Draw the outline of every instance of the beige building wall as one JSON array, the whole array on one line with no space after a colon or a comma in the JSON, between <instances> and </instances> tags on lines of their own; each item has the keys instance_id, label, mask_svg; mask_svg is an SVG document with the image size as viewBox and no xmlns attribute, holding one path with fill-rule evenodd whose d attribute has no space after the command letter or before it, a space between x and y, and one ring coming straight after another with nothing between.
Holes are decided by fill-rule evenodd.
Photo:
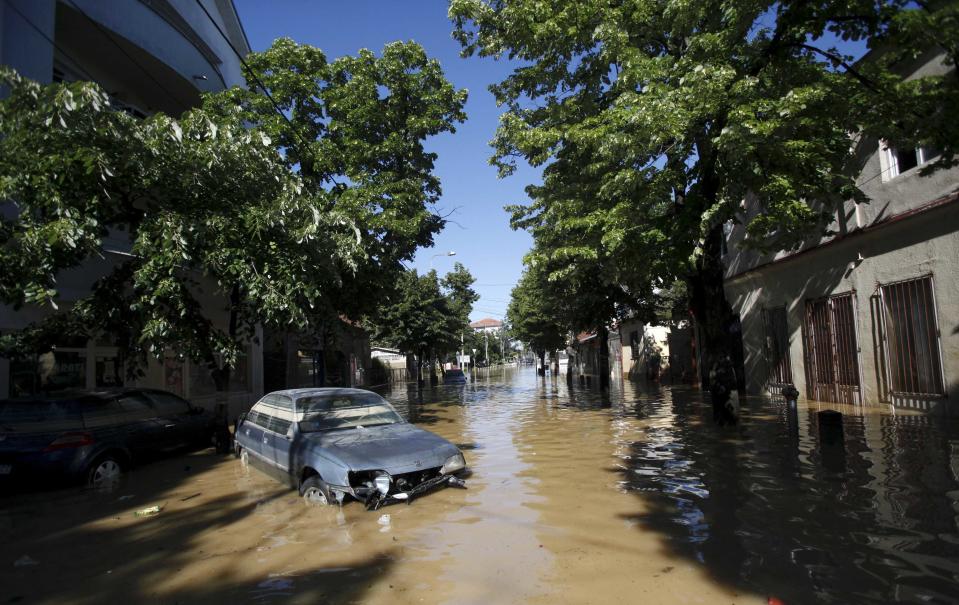
<instances>
[{"instance_id":1,"label":"beige building wall","mask_svg":"<svg viewBox=\"0 0 959 605\"><path fill-rule=\"evenodd\" d=\"M727 295L742 321L747 387L750 392L764 392L770 371L767 349L767 333L761 310L785 306L787 313L788 342L793 381L804 397L808 394L807 369L809 365L803 334L807 301L829 295L854 292L857 347L856 355L861 379L862 402L868 404L894 403L899 406L929 410L946 405L959 414L959 244L959 198L953 197L947 202L920 213L889 221L870 230L861 230L829 244L729 278L726 285ZM946 397L905 398L888 395L889 370L886 366L887 351L882 341L882 318L879 295L879 286L931 274Z\"/></svg>"},{"instance_id":2,"label":"beige building wall","mask_svg":"<svg viewBox=\"0 0 959 605\"><path fill-rule=\"evenodd\" d=\"M748 250L744 224L762 210L753 198L744 201L738 223L733 226L727 240L726 289L731 306L741 317L747 390L756 393L770 390L771 359L769 351L779 339L764 317L764 311L785 307L791 381L803 396L825 397L809 392L810 374L814 366L809 344L814 338L804 332L807 319L807 301L851 293L856 345L854 352L861 388L855 401L871 405L891 403L897 406L927 410L944 408L959 414L959 167L922 174L936 155L935 150L914 149L917 167L899 166L896 153L883 142L865 137L851 138L856 160L857 184L870 200L868 204L845 203L828 227L830 234L808 240L800 249L765 255ZM940 396L897 395L890 392L891 368L886 366L893 351L886 338L881 287L926 276L931 277L933 300L929 302L931 321L937 321L943 392ZM951 70L941 54L931 51L900 67L905 78L947 74ZM892 363L921 364L917 356L902 355Z\"/></svg>"}]
</instances>

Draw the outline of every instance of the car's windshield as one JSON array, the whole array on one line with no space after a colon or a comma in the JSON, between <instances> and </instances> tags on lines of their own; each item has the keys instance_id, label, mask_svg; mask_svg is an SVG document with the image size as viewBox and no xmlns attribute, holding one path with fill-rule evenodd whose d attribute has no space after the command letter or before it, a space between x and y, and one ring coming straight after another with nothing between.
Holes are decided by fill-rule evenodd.
<instances>
[{"instance_id":1,"label":"car's windshield","mask_svg":"<svg viewBox=\"0 0 959 605\"><path fill-rule=\"evenodd\" d=\"M297 414L300 432L312 432L402 423L403 419L385 400L373 393L348 393L304 397L297 400Z\"/></svg>"}]
</instances>

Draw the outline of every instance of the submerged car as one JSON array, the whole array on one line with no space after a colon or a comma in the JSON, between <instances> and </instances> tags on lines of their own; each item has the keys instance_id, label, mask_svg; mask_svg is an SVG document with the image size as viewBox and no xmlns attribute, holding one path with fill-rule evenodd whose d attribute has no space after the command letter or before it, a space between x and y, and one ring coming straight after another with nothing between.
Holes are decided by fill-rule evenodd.
<instances>
[{"instance_id":1,"label":"submerged car","mask_svg":"<svg viewBox=\"0 0 959 605\"><path fill-rule=\"evenodd\" d=\"M115 484L122 472L137 463L164 453L192 446L205 447L213 444L216 428L213 415L168 392L151 389L127 389L0 400L0 485L5 486L56 481L81 482L95 488L105 488Z\"/></svg>"},{"instance_id":2,"label":"submerged car","mask_svg":"<svg viewBox=\"0 0 959 605\"><path fill-rule=\"evenodd\" d=\"M464 384L468 382L467 378L461 369L451 369L445 371L443 380L445 384Z\"/></svg>"},{"instance_id":3,"label":"submerged car","mask_svg":"<svg viewBox=\"0 0 959 605\"><path fill-rule=\"evenodd\" d=\"M395 502L408 502L429 490L443 486L466 487L461 477L467 472L464 455L455 445L436 435L406 422L387 401L375 393L359 389L333 388L313 388L279 391L267 394L236 422L235 454L245 462L254 460L281 471L304 499L313 504L324 505L343 502L347 496L362 501L370 511Z\"/></svg>"}]
</instances>

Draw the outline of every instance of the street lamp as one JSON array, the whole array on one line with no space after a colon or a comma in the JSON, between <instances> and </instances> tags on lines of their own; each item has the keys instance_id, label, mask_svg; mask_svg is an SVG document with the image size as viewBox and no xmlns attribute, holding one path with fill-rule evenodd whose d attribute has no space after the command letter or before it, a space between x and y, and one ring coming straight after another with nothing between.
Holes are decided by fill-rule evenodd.
<instances>
[{"instance_id":1,"label":"street lamp","mask_svg":"<svg viewBox=\"0 0 959 605\"><path fill-rule=\"evenodd\" d=\"M431 257L430 264L430 269L433 270L433 265L435 258L440 257L449 257L456 256L456 251L449 251L444 253L439 254L435 254Z\"/></svg>"}]
</instances>

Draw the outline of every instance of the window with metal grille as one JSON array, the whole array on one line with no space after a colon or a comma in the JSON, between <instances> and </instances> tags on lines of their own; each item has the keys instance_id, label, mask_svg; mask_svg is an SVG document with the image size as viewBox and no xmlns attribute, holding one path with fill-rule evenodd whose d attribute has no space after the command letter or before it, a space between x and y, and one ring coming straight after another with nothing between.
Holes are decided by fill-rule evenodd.
<instances>
[{"instance_id":1,"label":"window with metal grille","mask_svg":"<svg viewBox=\"0 0 959 605\"><path fill-rule=\"evenodd\" d=\"M763 309L763 314L766 342L765 350L768 363L769 373L766 380L770 386L779 386L792 383L791 363L789 349L787 315L785 306L771 309Z\"/></svg>"},{"instance_id":2,"label":"window with metal grille","mask_svg":"<svg viewBox=\"0 0 959 605\"><path fill-rule=\"evenodd\" d=\"M806 301L806 315L804 329L804 347L806 355L807 395L812 400L851 403L860 403L859 355L856 322L855 292L850 292L825 298Z\"/></svg>"},{"instance_id":3,"label":"window with metal grille","mask_svg":"<svg viewBox=\"0 0 959 605\"><path fill-rule=\"evenodd\" d=\"M881 286L880 290L884 314L884 341L891 392L898 395L940 395L944 393L944 384L939 345L939 333L931 275Z\"/></svg>"}]
</instances>

